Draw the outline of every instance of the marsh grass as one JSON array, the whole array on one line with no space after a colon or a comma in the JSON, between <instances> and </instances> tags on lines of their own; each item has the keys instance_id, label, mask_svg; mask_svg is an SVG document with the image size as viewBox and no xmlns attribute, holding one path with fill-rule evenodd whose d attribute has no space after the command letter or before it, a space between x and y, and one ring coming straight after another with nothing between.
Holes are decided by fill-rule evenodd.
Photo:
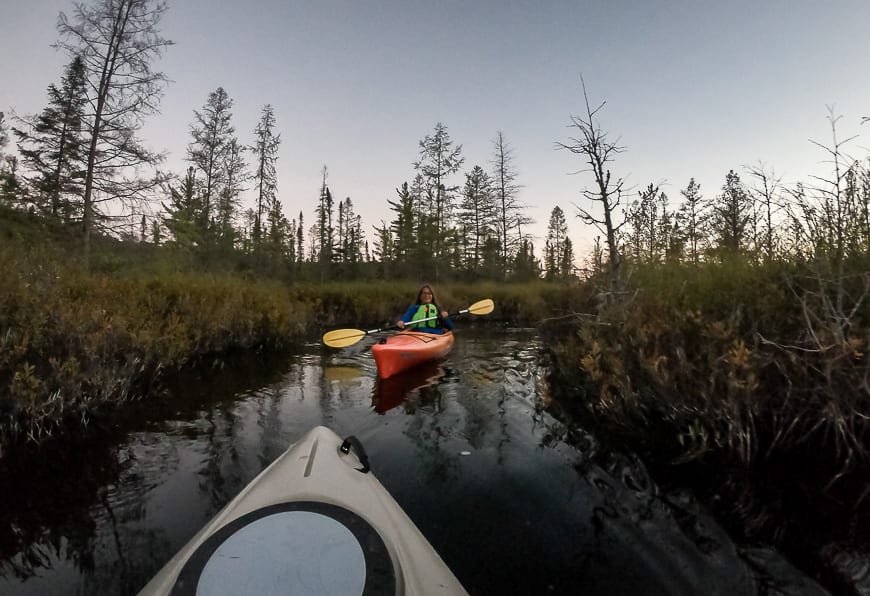
<instances>
[{"instance_id":1,"label":"marsh grass","mask_svg":"<svg viewBox=\"0 0 870 596\"><path fill-rule=\"evenodd\" d=\"M549 332L555 382L573 414L603 430L610 439L640 451L667 474L678 474L682 468L696 485L730 506L740 528L749 537L762 537L795 547L817 531L849 540L870 529L868 433L870 429L870 361L870 306L866 299L869 273L865 262L857 260L837 279L819 274L820 268L810 264L757 266L740 262L694 267L671 265L635 270L620 298L587 305L596 316L577 319L570 334Z\"/></svg>"},{"instance_id":2,"label":"marsh grass","mask_svg":"<svg viewBox=\"0 0 870 596\"><path fill-rule=\"evenodd\" d=\"M6 273L0 296L0 386L5 388L0 406L2 439L40 441L64 423L74 421L85 426L96 408L146 394L162 370L188 366L209 357L234 351L278 347L304 334L312 306L291 295L275 283L248 284L238 279L204 275L193 277L144 275L136 277L93 273L68 262L63 264L33 253L22 255L0 250L0 264Z\"/></svg>"},{"instance_id":3,"label":"marsh grass","mask_svg":"<svg viewBox=\"0 0 870 596\"><path fill-rule=\"evenodd\" d=\"M96 237L90 262L81 262L76 231L19 212L0 209L0 268L4 273L4 284L0 288L0 446L24 441L38 443L58 433L84 431L105 412L131 399L146 397L159 390L164 373L208 364L236 353L279 350L316 337L329 327L368 327L391 326L415 298L420 283L406 280L323 283L291 283L279 276L257 275L243 261L204 264L203 257L175 248ZM569 290L542 283L528 286L497 284L449 284L435 285L440 305L454 312L486 297L496 299L497 309L488 320L530 325L556 311L569 309ZM472 324L474 317L468 316L462 324Z\"/></svg>"}]
</instances>

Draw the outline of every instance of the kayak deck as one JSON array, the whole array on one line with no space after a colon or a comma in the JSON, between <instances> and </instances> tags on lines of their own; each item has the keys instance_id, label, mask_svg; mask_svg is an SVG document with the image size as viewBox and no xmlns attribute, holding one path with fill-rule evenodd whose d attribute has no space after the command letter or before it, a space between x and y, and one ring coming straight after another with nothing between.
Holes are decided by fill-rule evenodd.
<instances>
[{"instance_id":1,"label":"kayak deck","mask_svg":"<svg viewBox=\"0 0 870 596\"><path fill-rule=\"evenodd\" d=\"M258 476L175 555L139 594L357 594L467 594L462 586L431 545L368 468L368 462L361 444L351 437L343 441L326 427L317 427L290 448Z\"/></svg>"},{"instance_id":2,"label":"kayak deck","mask_svg":"<svg viewBox=\"0 0 870 596\"><path fill-rule=\"evenodd\" d=\"M409 330L397 333L372 346L371 350L375 360L379 378L385 379L422 363L441 358L447 355L453 347L454 341L453 333L449 331L442 334L436 334Z\"/></svg>"}]
</instances>

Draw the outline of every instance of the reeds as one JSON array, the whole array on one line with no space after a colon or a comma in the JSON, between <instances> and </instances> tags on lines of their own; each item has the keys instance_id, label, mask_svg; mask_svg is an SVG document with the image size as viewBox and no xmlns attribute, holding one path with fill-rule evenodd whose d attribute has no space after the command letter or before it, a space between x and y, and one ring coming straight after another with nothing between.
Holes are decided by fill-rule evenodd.
<instances>
[{"instance_id":1,"label":"reeds","mask_svg":"<svg viewBox=\"0 0 870 596\"><path fill-rule=\"evenodd\" d=\"M870 430L870 332L870 306L866 299L870 273L860 262L838 280L810 274L819 269L810 263L762 265L727 263L700 266L666 265L636 270L621 297L587 306L596 316L578 319L570 334L550 332L555 381L562 386L561 396L578 415L635 448L645 450L661 464L695 464L733 477L773 478L772 470L798 470L795 483L816 502L837 502L849 510L867 506L866 475L870 468L867 438ZM770 504L757 502L752 515L767 520L758 511Z\"/></svg>"},{"instance_id":2,"label":"reeds","mask_svg":"<svg viewBox=\"0 0 870 596\"><path fill-rule=\"evenodd\" d=\"M94 409L145 394L163 369L184 367L203 358L235 351L287 345L293 338L303 336L310 323L313 306L289 294L283 286L266 282L251 284L231 277L141 274L137 276L97 273L35 253L21 254L3 249L0 254L5 280L0 292L0 440L42 440L66 421L85 426Z\"/></svg>"}]
</instances>

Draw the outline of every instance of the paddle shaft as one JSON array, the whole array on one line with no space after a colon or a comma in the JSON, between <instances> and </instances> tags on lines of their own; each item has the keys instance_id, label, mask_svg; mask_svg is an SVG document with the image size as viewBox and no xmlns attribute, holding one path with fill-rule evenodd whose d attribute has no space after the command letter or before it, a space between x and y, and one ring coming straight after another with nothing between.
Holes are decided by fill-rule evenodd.
<instances>
[{"instance_id":1,"label":"paddle shaft","mask_svg":"<svg viewBox=\"0 0 870 596\"><path fill-rule=\"evenodd\" d=\"M441 317L440 313L439 315L428 317L427 318L414 320L405 324L406 327L412 325L436 319ZM401 329L399 326L395 325L390 327L370 330L365 332L365 334L369 334L396 329ZM455 313L449 314L447 318L469 313L472 307L462 309Z\"/></svg>"},{"instance_id":2,"label":"paddle shaft","mask_svg":"<svg viewBox=\"0 0 870 596\"><path fill-rule=\"evenodd\" d=\"M388 330L393 329L403 329L406 327L420 323L440 318L442 318L440 314L438 315L429 317L421 319L414 320L407 323L406 322L404 327L400 327L397 325L387 328ZM449 313L447 317L463 314L469 310L465 309L464 311L460 311L451 315ZM370 331L366 333L371 333Z\"/></svg>"},{"instance_id":3,"label":"paddle shaft","mask_svg":"<svg viewBox=\"0 0 870 596\"><path fill-rule=\"evenodd\" d=\"M390 330L400 329L399 325L395 325L390 327L367 330L353 329L340 329L331 331L324 334L323 340L325 344L334 347L346 347L355 343L367 335ZM476 302L467 308L452 314L448 314L448 317L461 315L469 313L477 315L484 315L492 312L494 305L492 299L487 299ZM411 321L405 324L404 330L410 326L440 318L440 313L439 315Z\"/></svg>"}]
</instances>

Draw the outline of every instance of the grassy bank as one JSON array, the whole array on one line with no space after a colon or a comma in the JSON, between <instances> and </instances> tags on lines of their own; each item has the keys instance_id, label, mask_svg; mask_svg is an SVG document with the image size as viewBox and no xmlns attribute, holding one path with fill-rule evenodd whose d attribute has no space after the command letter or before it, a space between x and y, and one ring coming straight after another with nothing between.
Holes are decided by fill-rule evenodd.
<instances>
[{"instance_id":1,"label":"grassy bank","mask_svg":"<svg viewBox=\"0 0 870 596\"><path fill-rule=\"evenodd\" d=\"M26 261L0 254L6 277L0 296L0 385L5 389L0 406L0 436L5 442L23 439L39 441L64 423L86 424L95 409L147 394L163 369L188 366L207 358L237 350L277 348L304 334L314 305L298 299L276 284L247 284L235 279L209 276L185 277L124 277L89 273L66 264Z\"/></svg>"},{"instance_id":2,"label":"grassy bank","mask_svg":"<svg viewBox=\"0 0 870 596\"><path fill-rule=\"evenodd\" d=\"M205 364L241 351L279 350L316 337L331 326L372 327L392 323L416 295L419 282L402 280L319 284L287 282L233 270L206 273L191 265L190 256L167 248L105 240L85 267L68 231L14 212L0 222L0 270L4 271L4 283L0 288L0 446L23 441L37 442L60 432L81 432L98 414L127 400L146 397L158 389L163 372ZM496 284L436 285L439 304L454 312L482 298L494 298L498 307L492 318L525 325L570 308L570 290L541 283L528 286Z\"/></svg>"},{"instance_id":3,"label":"grassy bank","mask_svg":"<svg viewBox=\"0 0 870 596\"><path fill-rule=\"evenodd\" d=\"M817 557L821 548L863 548L870 523L868 432L870 428L870 361L870 306L866 298L870 279L868 263L856 259L835 276L811 265L772 265L764 267L738 264L651 267L634 271L623 293L600 292L596 300L584 304L585 315L548 327L558 400L577 418L600 430L597 434L639 453L657 469L658 478L672 477L696 487L747 540L771 541L796 559ZM819 569L819 559L808 566Z\"/></svg>"}]
</instances>

